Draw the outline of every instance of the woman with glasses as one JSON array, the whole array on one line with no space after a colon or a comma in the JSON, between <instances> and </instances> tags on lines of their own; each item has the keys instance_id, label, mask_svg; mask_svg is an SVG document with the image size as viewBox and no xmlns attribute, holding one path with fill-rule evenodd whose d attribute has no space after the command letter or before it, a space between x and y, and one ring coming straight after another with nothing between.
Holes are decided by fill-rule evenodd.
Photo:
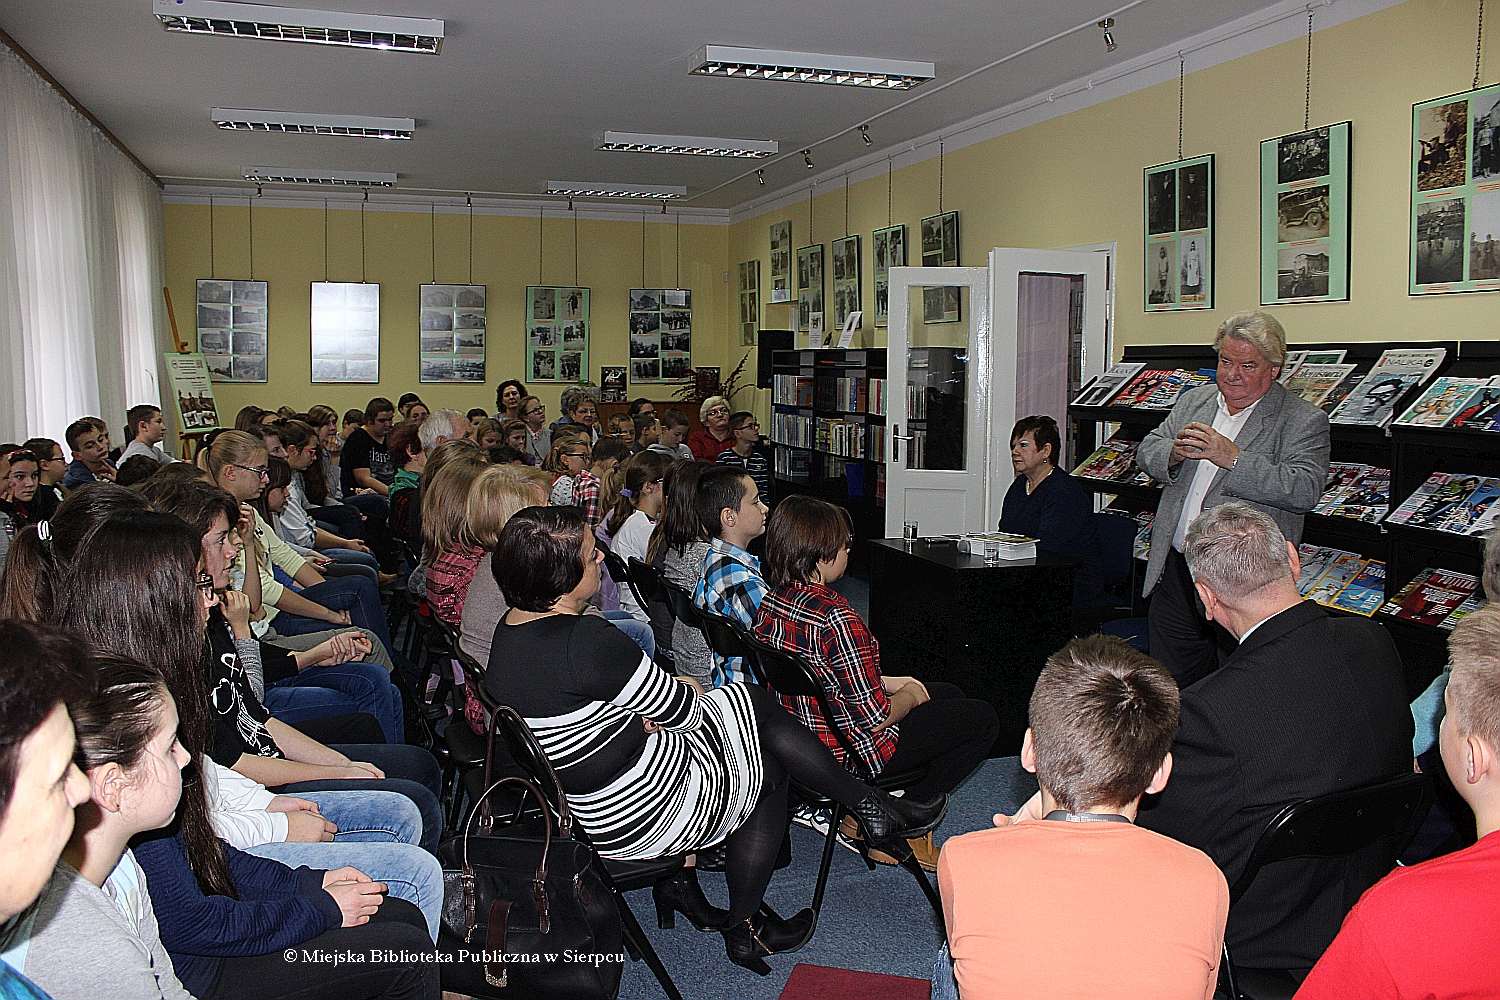
<instances>
[{"instance_id":1,"label":"woman with glasses","mask_svg":"<svg viewBox=\"0 0 1500 1000\"><path fill-rule=\"evenodd\" d=\"M877 775L889 767L902 772L926 767L925 777L908 788L908 795L925 800L953 790L988 756L999 729L997 713L988 702L967 699L956 685L881 675L878 643L857 613L832 586L846 572L853 527L846 511L827 502L795 495L781 502L768 523L762 568L769 591L762 597L752 631L767 644L797 655L811 665L821 683L831 711L862 760L844 761L844 752L825 725L816 702L808 697L780 697L785 707L819 735L844 765ZM909 844L922 867L935 871L938 854L929 834Z\"/></svg>"},{"instance_id":2,"label":"woman with glasses","mask_svg":"<svg viewBox=\"0 0 1500 1000\"><path fill-rule=\"evenodd\" d=\"M594 395L586 388L579 386L571 386L562 393L559 403L564 415L551 425L554 435L562 428L574 425L588 434L590 446L597 441L600 435L597 405Z\"/></svg>"},{"instance_id":3,"label":"woman with glasses","mask_svg":"<svg viewBox=\"0 0 1500 1000\"><path fill-rule=\"evenodd\" d=\"M729 401L724 396L713 396L705 399L700 408L700 418L704 426L690 435L687 442L695 458L700 461L715 462L719 454L734 445L734 434L729 430L731 411Z\"/></svg>"},{"instance_id":4,"label":"woman with glasses","mask_svg":"<svg viewBox=\"0 0 1500 1000\"><path fill-rule=\"evenodd\" d=\"M540 466L549 454L552 446L552 431L546 424L546 410L544 405L536 396L525 396L519 405L520 417L524 422L527 430L527 437L523 451L531 465Z\"/></svg>"}]
</instances>

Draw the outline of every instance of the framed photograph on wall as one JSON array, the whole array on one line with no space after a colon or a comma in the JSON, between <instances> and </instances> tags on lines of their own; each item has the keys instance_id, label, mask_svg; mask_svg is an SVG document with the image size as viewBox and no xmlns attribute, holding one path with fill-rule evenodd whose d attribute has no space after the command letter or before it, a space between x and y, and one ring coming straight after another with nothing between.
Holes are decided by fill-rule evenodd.
<instances>
[{"instance_id":1,"label":"framed photograph on wall","mask_svg":"<svg viewBox=\"0 0 1500 1000\"><path fill-rule=\"evenodd\" d=\"M1409 290L1410 295L1500 290L1500 84L1413 105Z\"/></svg>"},{"instance_id":2,"label":"framed photograph on wall","mask_svg":"<svg viewBox=\"0 0 1500 1000\"><path fill-rule=\"evenodd\" d=\"M313 282L311 287L310 339L311 347L311 382L316 383L379 383L380 313L380 287L379 283Z\"/></svg>"},{"instance_id":3,"label":"framed photograph on wall","mask_svg":"<svg viewBox=\"0 0 1500 1000\"><path fill-rule=\"evenodd\" d=\"M196 320L198 344L213 382L267 382L267 340L268 284L264 281L217 279L198 279L196 283Z\"/></svg>"},{"instance_id":4,"label":"framed photograph on wall","mask_svg":"<svg viewBox=\"0 0 1500 1000\"><path fill-rule=\"evenodd\" d=\"M831 242L833 273L834 305L834 321L832 329L842 331L850 314L861 313L860 324L853 329L860 329L862 324L860 236L852 235Z\"/></svg>"},{"instance_id":5,"label":"framed photograph on wall","mask_svg":"<svg viewBox=\"0 0 1500 1000\"><path fill-rule=\"evenodd\" d=\"M1261 149L1261 303L1266 305L1301 302L1344 301L1349 299L1349 232L1350 122L1345 122L1262 141Z\"/></svg>"},{"instance_id":6,"label":"framed photograph on wall","mask_svg":"<svg viewBox=\"0 0 1500 1000\"><path fill-rule=\"evenodd\" d=\"M890 267L907 266L907 249L906 226L902 224L875 230L872 235L874 298L874 326L883 327L888 325L889 306L888 275Z\"/></svg>"},{"instance_id":7,"label":"framed photograph on wall","mask_svg":"<svg viewBox=\"0 0 1500 1000\"><path fill-rule=\"evenodd\" d=\"M485 381L486 321L486 285L469 285L421 284L419 291L420 381L426 383L481 383Z\"/></svg>"},{"instance_id":8,"label":"framed photograph on wall","mask_svg":"<svg viewBox=\"0 0 1500 1000\"><path fill-rule=\"evenodd\" d=\"M1144 169L1144 307L1147 312L1213 309L1214 269L1214 154L1157 165Z\"/></svg>"},{"instance_id":9,"label":"framed photograph on wall","mask_svg":"<svg viewBox=\"0 0 1500 1000\"><path fill-rule=\"evenodd\" d=\"M921 219L921 267L959 266L958 212L952 211ZM961 290L956 286L946 287L928 287L923 289L924 323L947 323L960 321Z\"/></svg>"},{"instance_id":10,"label":"framed photograph on wall","mask_svg":"<svg viewBox=\"0 0 1500 1000\"><path fill-rule=\"evenodd\" d=\"M585 287L559 286L528 286L526 290L526 372L528 381L578 383L586 380L590 371L588 357L590 326L590 290Z\"/></svg>"},{"instance_id":11,"label":"framed photograph on wall","mask_svg":"<svg viewBox=\"0 0 1500 1000\"><path fill-rule=\"evenodd\" d=\"M680 382L692 377L691 354L692 322L691 289L640 289L629 289L630 383L665 382Z\"/></svg>"},{"instance_id":12,"label":"framed photograph on wall","mask_svg":"<svg viewBox=\"0 0 1500 1000\"><path fill-rule=\"evenodd\" d=\"M818 244L797 249L798 305L797 331L808 334L808 347L822 347L826 332L824 317L824 286L823 275L824 245Z\"/></svg>"},{"instance_id":13,"label":"framed photograph on wall","mask_svg":"<svg viewBox=\"0 0 1500 1000\"><path fill-rule=\"evenodd\" d=\"M771 303L788 303L792 301L791 271L792 255L792 224L789 220L770 225L770 255Z\"/></svg>"},{"instance_id":14,"label":"framed photograph on wall","mask_svg":"<svg viewBox=\"0 0 1500 1000\"><path fill-rule=\"evenodd\" d=\"M741 346L754 346L757 342L757 335L760 328L759 298L760 270L760 263L759 259L743 262L739 266L739 324L741 340Z\"/></svg>"}]
</instances>

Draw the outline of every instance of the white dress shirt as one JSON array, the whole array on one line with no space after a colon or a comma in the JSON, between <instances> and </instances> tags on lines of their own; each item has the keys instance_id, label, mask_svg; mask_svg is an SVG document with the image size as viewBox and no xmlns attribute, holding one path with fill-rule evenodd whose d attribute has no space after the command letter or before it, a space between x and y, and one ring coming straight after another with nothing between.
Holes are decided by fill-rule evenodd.
<instances>
[{"instance_id":1,"label":"white dress shirt","mask_svg":"<svg viewBox=\"0 0 1500 1000\"><path fill-rule=\"evenodd\" d=\"M1186 498L1173 536L1172 545L1179 553L1184 550L1186 532L1192 521L1202 513L1203 503L1219 468L1206 459L1185 459L1184 464L1192 463L1195 467L1189 492ZM1217 397L1216 414L1212 424L1213 430L1234 442L1259 400L1234 415L1229 414L1222 392Z\"/></svg>"}]
</instances>

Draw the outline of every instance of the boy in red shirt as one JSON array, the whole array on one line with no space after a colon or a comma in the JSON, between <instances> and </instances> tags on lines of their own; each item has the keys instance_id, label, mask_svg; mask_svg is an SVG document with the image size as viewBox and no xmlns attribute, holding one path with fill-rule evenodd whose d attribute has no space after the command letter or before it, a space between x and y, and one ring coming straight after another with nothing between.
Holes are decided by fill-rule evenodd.
<instances>
[{"instance_id":1,"label":"boy in red shirt","mask_svg":"<svg viewBox=\"0 0 1500 1000\"><path fill-rule=\"evenodd\" d=\"M1447 774L1476 817L1478 842L1463 850L1395 871L1364 893L1296 995L1298 1000L1408 998L1500 997L1500 604L1492 602L1462 619L1449 638L1451 674L1445 696L1447 711L1439 730L1439 747Z\"/></svg>"}]
</instances>

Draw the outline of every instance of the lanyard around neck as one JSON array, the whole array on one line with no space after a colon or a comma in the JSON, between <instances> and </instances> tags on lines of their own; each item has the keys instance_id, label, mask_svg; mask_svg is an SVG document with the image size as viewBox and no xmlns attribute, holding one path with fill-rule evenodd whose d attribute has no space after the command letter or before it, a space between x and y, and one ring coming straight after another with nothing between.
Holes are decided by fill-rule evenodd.
<instances>
[{"instance_id":1,"label":"lanyard around neck","mask_svg":"<svg viewBox=\"0 0 1500 1000\"><path fill-rule=\"evenodd\" d=\"M1075 813L1060 809L1055 809L1042 818L1045 820L1078 823L1097 822L1116 822L1130 824L1131 820L1122 815L1106 813Z\"/></svg>"}]
</instances>

